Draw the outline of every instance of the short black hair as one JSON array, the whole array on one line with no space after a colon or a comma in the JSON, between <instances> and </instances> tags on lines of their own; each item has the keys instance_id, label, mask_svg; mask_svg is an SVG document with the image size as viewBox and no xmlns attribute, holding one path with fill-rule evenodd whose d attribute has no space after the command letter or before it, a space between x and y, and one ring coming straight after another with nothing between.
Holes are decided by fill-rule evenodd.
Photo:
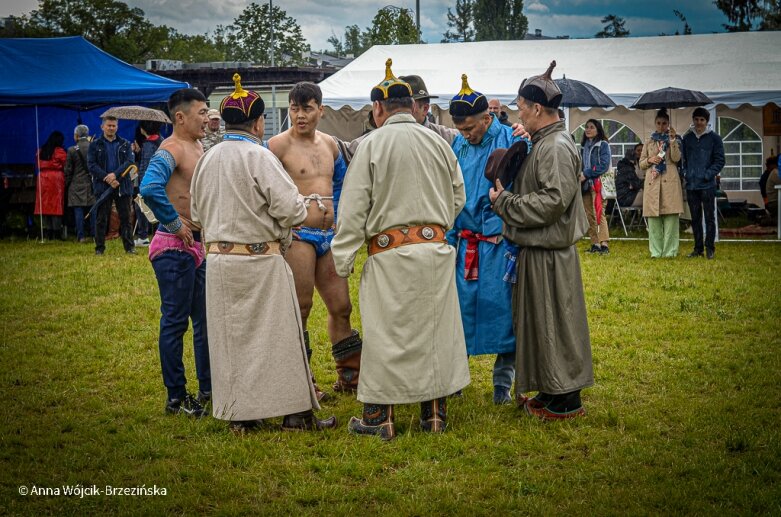
<instances>
[{"instance_id":1,"label":"short black hair","mask_svg":"<svg viewBox=\"0 0 781 517\"><path fill-rule=\"evenodd\" d=\"M152 135L159 134L160 129L163 123L156 121L142 120L139 124L140 130L142 128L147 135Z\"/></svg>"},{"instance_id":2,"label":"short black hair","mask_svg":"<svg viewBox=\"0 0 781 517\"><path fill-rule=\"evenodd\" d=\"M473 117L478 119L484 116L489 112L486 109L485 111L471 115L461 116L463 115L452 115L452 119L454 124L461 124L465 122L468 118Z\"/></svg>"},{"instance_id":3,"label":"short black hair","mask_svg":"<svg viewBox=\"0 0 781 517\"><path fill-rule=\"evenodd\" d=\"M699 117L705 118L705 119L707 123L710 119L710 115L709 111L702 107L698 107L693 111L692 116L692 118Z\"/></svg>"},{"instance_id":4,"label":"short black hair","mask_svg":"<svg viewBox=\"0 0 781 517\"><path fill-rule=\"evenodd\" d=\"M189 105L192 102L197 101L206 102L206 98L198 89L186 88L175 91L169 98L168 103L169 114L173 117L176 112L180 110L181 106L185 104Z\"/></svg>"},{"instance_id":5,"label":"short black hair","mask_svg":"<svg viewBox=\"0 0 781 517\"><path fill-rule=\"evenodd\" d=\"M250 132L253 126L258 119L259 118L263 119L262 115L258 117L244 121L245 122L231 124L227 123L225 125L225 130L237 130L241 131Z\"/></svg>"},{"instance_id":6,"label":"short black hair","mask_svg":"<svg viewBox=\"0 0 781 517\"><path fill-rule=\"evenodd\" d=\"M660 118L665 119L669 122L670 121L670 117L668 113L666 108L662 108L657 111L655 118L656 119Z\"/></svg>"},{"instance_id":7,"label":"short black hair","mask_svg":"<svg viewBox=\"0 0 781 517\"><path fill-rule=\"evenodd\" d=\"M536 104L540 104L543 111L546 115L550 116L554 115L559 116L559 108L549 107L534 101L526 98L527 97L522 97L524 103L528 108L532 108Z\"/></svg>"},{"instance_id":8,"label":"short black hair","mask_svg":"<svg viewBox=\"0 0 781 517\"><path fill-rule=\"evenodd\" d=\"M310 100L314 100L318 106L322 106L322 92L319 86L311 82L300 82L294 85L289 94L288 99L290 103L293 103L301 106L307 104Z\"/></svg>"},{"instance_id":9,"label":"short black hair","mask_svg":"<svg viewBox=\"0 0 781 517\"><path fill-rule=\"evenodd\" d=\"M391 113L403 109L412 109L414 100L412 97L392 97L381 101L380 101L384 107L385 110Z\"/></svg>"}]
</instances>

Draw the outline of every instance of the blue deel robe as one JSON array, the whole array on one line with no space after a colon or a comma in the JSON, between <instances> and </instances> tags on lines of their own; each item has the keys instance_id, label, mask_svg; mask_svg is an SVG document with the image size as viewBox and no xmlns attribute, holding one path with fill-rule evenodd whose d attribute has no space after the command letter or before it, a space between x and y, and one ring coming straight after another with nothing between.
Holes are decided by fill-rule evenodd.
<instances>
[{"instance_id":1,"label":"blue deel robe","mask_svg":"<svg viewBox=\"0 0 781 517\"><path fill-rule=\"evenodd\" d=\"M446 234L450 244L457 247L456 281L468 355L493 354L512 352L517 348L513 330L511 302L512 284L503 280L507 261L505 256L506 248L501 241L502 221L492 210L488 192L493 185L484 176L485 167L490 154L496 149L509 147L520 138L512 136L512 128L501 124L495 116L479 145L472 145L459 134L453 142L452 148L462 169L465 183L466 204L456 219L454 228ZM464 267L467 244L466 240L458 238L458 234L465 229L488 236L500 236L499 244L478 241L479 269L478 280L464 280Z\"/></svg>"}]
</instances>

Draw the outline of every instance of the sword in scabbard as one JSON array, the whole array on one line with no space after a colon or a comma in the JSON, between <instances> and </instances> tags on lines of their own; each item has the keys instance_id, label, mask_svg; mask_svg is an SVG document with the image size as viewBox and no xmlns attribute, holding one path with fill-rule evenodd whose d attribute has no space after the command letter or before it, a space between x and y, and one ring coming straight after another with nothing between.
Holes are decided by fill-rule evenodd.
<instances>
[{"instance_id":1,"label":"sword in scabbard","mask_svg":"<svg viewBox=\"0 0 781 517\"><path fill-rule=\"evenodd\" d=\"M116 189L114 188L110 188L105 190L92 206L90 210L84 218L86 220L94 213L96 212L99 206L103 204L103 202L111 196ZM122 173L119 178L125 178L129 174L132 180L137 176L138 168L136 164L130 164Z\"/></svg>"}]
</instances>

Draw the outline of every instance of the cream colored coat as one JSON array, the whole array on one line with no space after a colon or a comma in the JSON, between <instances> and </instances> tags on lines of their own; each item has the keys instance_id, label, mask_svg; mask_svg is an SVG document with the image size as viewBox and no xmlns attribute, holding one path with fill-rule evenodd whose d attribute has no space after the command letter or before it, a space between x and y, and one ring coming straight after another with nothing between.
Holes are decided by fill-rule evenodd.
<instances>
[{"instance_id":1,"label":"cream colored coat","mask_svg":"<svg viewBox=\"0 0 781 517\"><path fill-rule=\"evenodd\" d=\"M207 261L206 282L207 321L212 379L214 417L225 420L249 420L269 418L318 408L305 350L299 309L292 272L281 255L242 256L238 255L210 254ZM306 218L306 209L295 186L276 157L248 133L234 133L253 141L225 141L216 145L198 161L191 183L191 215L203 228L204 241L208 243L220 241L247 244L279 240L289 245L291 239L291 227L301 223Z\"/></svg>"},{"instance_id":2,"label":"cream colored coat","mask_svg":"<svg viewBox=\"0 0 781 517\"><path fill-rule=\"evenodd\" d=\"M658 146L656 142L649 138L644 146L639 163L640 168L645 172L643 195L643 217L657 217L672 214L682 214L684 210L681 178L678 171L678 165L681 159L680 143L677 138L671 143L665 156L666 166L666 173L652 180L651 169L654 165L647 160L659 153Z\"/></svg>"},{"instance_id":3,"label":"cream colored coat","mask_svg":"<svg viewBox=\"0 0 781 517\"><path fill-rule=\"evenodd\" d=\"M358 400L366 403L393 404L427 401L452 394L469 384L468 362L455 281L455 249L446 243L418 243L399 247L370 256L364 265L359 293L363 332L363 345ZM403 113L391 116L382 127L372 132L363 140L350 164L341 196L336 234L331 246L337 274L349 277L357 251L373 236L387 229L426 224L437 224L449 229L465 202L464 181L456 157L443 138L415 122L411 115Z\"/></svg>"}]
</instances>

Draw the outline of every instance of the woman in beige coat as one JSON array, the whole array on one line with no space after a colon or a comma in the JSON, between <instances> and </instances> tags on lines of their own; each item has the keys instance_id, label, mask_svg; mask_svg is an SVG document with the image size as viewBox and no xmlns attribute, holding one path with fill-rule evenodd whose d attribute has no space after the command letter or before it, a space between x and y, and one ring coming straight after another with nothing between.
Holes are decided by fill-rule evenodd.
<instances>
[{"instance_id":1,"label":"woman in beige coat","mask_svg":"<svg viewBox=\"0 0 781 517\"><path fill-rule=\"evenodd\" d=\"M652 258L677 256L679 247L679 217L683 212L683 200L681 182L678 170L678 164L681 159L680 140L674 129L670 127L670 119L665 108L657 112L655 120L656 130L644 146L639 164L641 169L646 171L643 192L643 216L647 218L649 235L649 247Z\"/></svg>"}]
</instances>

